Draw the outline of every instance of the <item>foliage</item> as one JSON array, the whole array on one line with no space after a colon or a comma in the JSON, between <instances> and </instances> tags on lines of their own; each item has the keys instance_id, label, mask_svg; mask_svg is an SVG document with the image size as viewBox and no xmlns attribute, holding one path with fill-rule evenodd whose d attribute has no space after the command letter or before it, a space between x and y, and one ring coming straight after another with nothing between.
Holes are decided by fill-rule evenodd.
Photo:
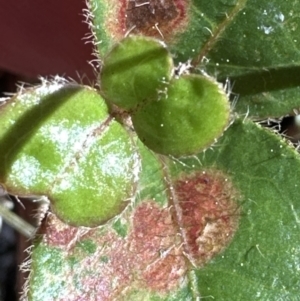
<instances>
[{"instance_id":1,"label":"foliage","mask_svg":"<svg viewBox=\"0 0 300 301\"><path fill-rule=\"evenodd\" d=\"M89 3L101 65L100 90L54 81L18 94L1 108L0 159L5 163L0 170L0 179L12 193L48 195L52 205L41 225L32 250L31 274L24 299L35 300L199 300L204 297L219 300L298 300L300 250L298 240L300 210L297 175L300 168L300 156L293 146L278 134L253 122L258 118L280 118L298 107L298 45L300 9L296 2L243 0L197 1L116 1L94 0ZM227 93L232 97L231 113L228 108ZM225 83L225 91L213 78ZM123 39L128 30L131 37ZM160 97L163 90L167 97Z\"/></svg>"}]
</instances>

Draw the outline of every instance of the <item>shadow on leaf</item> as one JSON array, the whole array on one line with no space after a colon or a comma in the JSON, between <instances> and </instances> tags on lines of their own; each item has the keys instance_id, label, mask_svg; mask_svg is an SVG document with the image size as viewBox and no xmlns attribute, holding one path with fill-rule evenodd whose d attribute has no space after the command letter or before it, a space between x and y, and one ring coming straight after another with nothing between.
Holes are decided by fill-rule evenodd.
<instances>
[{"instance_id":1,"label":"shadow on leaf","mask_svg":"<svg viewBox=\"0 0 300 301\"><path fill-rule=\"evenodd\" d=\"M80 86L70 85L64 87L57 91L43 98L38 105L36 105L29 110L24 112L24 114L9 128L7 132L0 141L0 181L5 182L8 173L17 155L38 130L43 123L61 106L68 101L71 96L80 91Z\"/></svg>"}]
</instances>

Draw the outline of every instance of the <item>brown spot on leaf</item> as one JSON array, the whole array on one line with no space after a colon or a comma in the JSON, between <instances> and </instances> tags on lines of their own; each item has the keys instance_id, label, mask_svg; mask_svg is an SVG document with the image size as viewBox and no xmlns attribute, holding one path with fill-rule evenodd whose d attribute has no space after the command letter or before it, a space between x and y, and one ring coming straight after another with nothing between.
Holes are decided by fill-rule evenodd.
<instances>
[{"instance_id":1,"label":"brown spot on leaf","mask_svg":"<svg viewBox=\"0 0 300 301\"><path fill-rule=\"evenodd\" d=\"M87 257L82 260L80 264L82 270L80 273L80 281L82 284L82 288L80 294L84 298L81 300L99 300L103 301L114 300L120 300L124 290L132 284L134 277L134 255L128 252L126 240L120 237L113 232L107 232L102 235L96 234L96 233L89 238L95 240L98 245L98 249L95 256Z\"/></svg>"},{"instance_id":2,"label":"brown spot on leaf","mask_svg":"<svg viewBox=\"0 0 300 301\"><path fill-rule=\"evenodd\" d=\"M132 29L132 32L160 38L162 34L165 39L175 34L177 30L182 30L186 21L186 12L188 1L178 0L164 0L166 1L154 0L147 1L141 0L127 1L126 22L127 31L128 30Z\"/></svg>"},{"instance_id":3,"label":"brown spot on leaf","mask_svg":"<svg viewBox=\"0 0 300 301\"><path fill-rule=\"evenodd\" d=\"M240 214L239 207L236 201L238 194L227 177L219 171L210 171L201 173L200 172L182 176L176 183L175 188L176 197L178 204L176 217L185 237L185 252L190 260L197 266L201 266L207 262L213 257L224 249L228 245L237 229Z\"/></svg>"},{"instance_id":4,"label":"brown spot on leaf","mask_svg":"<svg viewBox=\"0 0 300 301\"><path fill-rule=\"evenodd\" d=\"M41 226L39 230L39 234L43 234L43 240L47 245L51 246L64 248L66 250L73 247L76 242L76 238L80 230L79 228L70 226L64 223L60 220L52 213L48 213L45 217L41 224Z\"/></svg>"},{"instance_id":5,"label":"brown spot on leaf","mask_svg":"<svg viewBox=\"0 0 300 301\"><path fill-rule=\"evenodd\" d=\"M180 286L181 280L185 275L187 269L182 251L182 244L172 220L169 210L160 208L155 202L144 202L134 211L132 229L128 237L124 239L110 232L97 237L97 244L102 247L96 262L87 262L82 265L91 267L101 270L101 274L96 277L88 277L83 280L87 287L97 287L104 298L100 300L112 300L121 294L127 294L136 289L141 289L157 291L161 293L165 293ZM106 299L105 295L109 295Z\"/></svg>"},{"instance_id":6,"label":"brown spot on leaf","mask_svg":"<svg viewBox=\"0 0 300 301\"><path fill-rule=\"evenodd\" d=\"M163 208L153 201L142 201L132 212L128 223L129 231L126 237L119 236L111 227L102 227L85 230L67 226L51 213L46 220L48 226L43 229L45 234L43 242L50 246L65 247L68 252L61 251L65 262L74 262L70 259L76 259L76 265L67 266L63 275L65 285L62 289L65 295L68 290L72 300L99 300L103 301L118 300L131 300L136 293L140 294L144 291L164 295L177 290L186 285L187 279L186 275L190 267L190 262L195 266L202 266L227 246L232 238L237 228L240 211L235 199L239 196L227 176L219 171L212 170L205 172L197 172L190 174L184 174L173 182L171 206ZM97 245L97 250L90 254L82 253L81 248L76 248L76 242L90 241ZM74 278L79 285L74 286Z\"/></svg>"},{"instance_id":7,"label":"brown spot on leaf","mask_svg":"<svg viewBox=\"0 0 300 301\"><path fill-rule=\"evenodd\" d=\"M44 221L40 232L44 234L42 242L51 247L59 247L64 257L65 266L73 257L77 262L75 267L65 267L63 277L65 283L64 294L69 291L68 295L72 295L72 300L99 300L103 301L116 300L124 300L139 290L150 291L163 294L179 289L184 281L187 270L186 260L183 254L181 237L173 223L170 208L162 208L153 201L143 201L133 212L131 222L131 229L127 237L123 238L111 229L100 228L86 229L71 227L59 220L54 214L50 213ZM82 253L82 248L77 248L75 244L90 240L97 245L97 250L90 254ZM81 285L74 286L74 278Z\"/></svg>"},{"instance_id":8,"label":"brown spot on leaf","mask_svg":"<svg viewBox=\"0 0 300 301\"><path fill-rule=\"evenodd\" d=\"M155 37L168 41L178 33L186 29L188 15L187 13L190 2L189 0L166 0L162 1L158 0L151 0L147 1L143 0L122 0L120 1L110 1L108 5L109 5L108 13L106 19L106 27L112 38L117 40L122 38L126 32L130 31L132 33Z\"/></svg>"},{"instance_id":9,"label":"brown spot on leaf","mask_svg":"<svg viewBox=\"0 0 300 301\"><path fill-rule=\"evenodd\" d=\"M147 288L160 291L168 291L179 286L179 282L186 272L186 267L185 260L182 253L182 249L181 238L172 222L172 218L168 208L163 209L158 207L157 203L151 202L140 204L134 215L133 223L134 227L130 238L131 244L131 248L136 255L135 259L136 263L136 269L141 271L141 283L144 283Z\"/></svg>"}]
</instances>

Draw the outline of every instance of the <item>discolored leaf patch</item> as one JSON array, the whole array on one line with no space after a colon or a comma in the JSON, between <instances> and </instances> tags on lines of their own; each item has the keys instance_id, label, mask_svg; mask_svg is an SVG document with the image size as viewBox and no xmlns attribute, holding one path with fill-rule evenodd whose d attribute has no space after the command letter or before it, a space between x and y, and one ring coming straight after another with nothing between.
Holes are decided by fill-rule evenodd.
<instances>
[{"instance_id":1,"label":"discolored leaf patch","mask_svg":"<svg viewBox=\"0 0 300 301\"><path fill-rule=\"evenodd\" d=\"M175 213L185 241L184 250L187 256L194 265L201 266L208 262L212 258L219 253L228 245L237 229L240 214L240 210L236 200L239 196L237 191L227 177L219 171L208 170L210 171L199 172L188 175L182 175L179 180L175 183L174 192Z\"/></svg>"},{"instance_id":2,"label":"discolored leaf patch","mask_svg":"<svg viewBox=\"0 0 300 301\"><path fill-rule=\"evenodd\" d=\"M127 30L131 30L135 33L155 37L162 37L167 39L175 35L178 31L182 31L186 24L187 14L187 8L189 5L189 1L175 0L168 0L164 1L154 0L149 1L139 0L134 1L127 1L126 18L126 26Z\"/></svg>"},{"instance_id":3,"label":"discolored leaf patch","mask_svg":"<svg viewBox=\"0 0 300 301\"><path fill-rule=\"evenodd\" d=\"M33 254L33 267L40 259L39 248L46 248L43 252L50 254L52 249L60 250L61 262L56 261L57 257L49 258L44 269L39 271L48 273L47 277L51 277L52 266L60 266L54 271L62 273L56 277L63 277L65 284L61 292L56 290L54 294L72 296L72 299L63 299L67 300L122 300L128 296L133 299L136 292L145 291L156 293L161 296L174 290L175 291L185 284L185 275L187 271L187 266L182 251L182 245L168 209L162 209L154 201L147 201L138 206L133 214L132 221L132 229L126 238L121 237L114 231L102 229L76 229L64 224L54 215L50 213L44 223L42 241ZM30 286L32 290L32 301L40 293L39 282L39 278L47 276L40 274L38 269L31 279ZM85 251L82 247L88 241L98 246L93 253ZM62 239L62 235L66 237L64 243ZM73 285L76 278L77 285Z\"/></svg>"},{"instance_id":4,"label":"discolored leaf patch","mask_svg":"<svg viewBox=\"0 0 300 301\"><path fill-rule=\"evenodd\" d=\"M41 225L38 233L43 235L43 239L47 245L55 247L63 248L66 250L73 248L76 243L76 238L80 237L80 228L71 226L65 223L64 223L53 214L49 213L46 217L46 219Z\"/></svg>"},{"instance_id":5,"label":"discolored leaf patch","mask_svg":"<svg viewBox=\"0 0 300 301\"><path fill-rule=\"evenodd\" d=\"M187 270L185 259L182 252L183 251L181 238L172 219L169 208L159 208L156 203L150 201L142 204L137 208L133 220L133 231L129 238L131 242L132 251L135 255L135 259L137 270L141 271L141 278L148 289L159 291L169 291L179 286L180 280Z\"/></svg>"},{"instance_id":6,"label":"discolored leaf patch","mask_svg":"<svg viewBox=\"0 0 300 301\"><path fill-rule=\"evenodd\" d=\"M101 38L105 44L107 38L112 39L116 41L123 38L126 32L160 38L162 38L166 41L170 40L177 34L184 31L188 23L188 12L190 5L190 1L176 0L165 0L167 1L152 0L148 1L140 0L130 1L132 0L112 1L97 1L92 1L96 24L103 22L105 25L95 29L97 34L101 31Z\"/></svg>"},{"instance_id":7,"label":"discolored leaf patch","mask_svg":"<svg viewBox=\"0 0 300 301\"><path fill-rule=\"evenodd\" d=\"M55 294L73 297L65 300L140 300L141 295L146 297L142 300L152 300L149 296L156 296L158 300L165 300L166 296L173 295L176 300L185 300L184 296L186 289L190 286L189 273L195 266L201 266L218 253L229 243L237 227L239 211L234 199L238 196L227 178L220 171L211 171L183 174L173 182L173 192L169 205L162 207L153 200L145 200L138 204L131 212L127 212L118 223L128 228L127 236L120 235L108 224L103 227L91 229L70 227L63 223L50 213L44 223L42 241L33 254L33 265L41 259L36 256L40 247L48 249L48 254L54 248L59 251L61 263L57 263L57 257L49 258L43 271L49 273L46 277L51 278L51 266L62 265L56 277L63 278L65 282L61 292L56 290ZM46 276L36 273L31 280L30 287L35 294L39 294L38 279Z\"/></svg>"}]
</instances>

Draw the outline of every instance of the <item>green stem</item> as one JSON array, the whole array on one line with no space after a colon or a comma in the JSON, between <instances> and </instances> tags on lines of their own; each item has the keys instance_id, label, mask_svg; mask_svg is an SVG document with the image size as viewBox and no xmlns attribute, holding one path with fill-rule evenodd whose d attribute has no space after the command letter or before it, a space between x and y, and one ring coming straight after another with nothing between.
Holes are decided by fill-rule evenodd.
<instances>
[{"instance_id":1,"label":"green stem","mask_svg":"<svg viewBox=\"0 0 300 301\"><path fill-rule=\"evenodd\" d=\"M32 238L35 233L36 229L31 225L14 213L12 212L7 208L0 202L0 214L6 223L23 235L28 238Z\"/></svg>"}]
</instances>

